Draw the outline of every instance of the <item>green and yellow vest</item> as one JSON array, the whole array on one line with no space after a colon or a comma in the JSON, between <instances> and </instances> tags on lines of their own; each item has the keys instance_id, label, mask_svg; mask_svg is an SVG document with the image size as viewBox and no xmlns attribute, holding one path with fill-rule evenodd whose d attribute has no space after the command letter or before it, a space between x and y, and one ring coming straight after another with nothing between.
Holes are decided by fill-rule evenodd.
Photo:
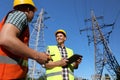
<instances>
[{"instance_id":1,"label":"green and yellow vest","mask_svg":"<svg viewBox=\"0 0 120 80\"><path fill-rule=\"evenodd\" d=\"M46 74L47 80L63 80L62 73L62 67L54 67L56 68L46 69ZM61 60L62 56L61 58L61 52L60 54L59 50L57 46L48 46L48 50L50 51L50 55L54 55L56 56L51 56L51 57L53 60L53 62L60 60ZM69 80L74 80L73 67L72 63L71 65L68 66L69 74ZM67 48L66 49L68 56L68 58L72 56L73 55L73 51L71 49Z\"/></svg>"}]
</instances>

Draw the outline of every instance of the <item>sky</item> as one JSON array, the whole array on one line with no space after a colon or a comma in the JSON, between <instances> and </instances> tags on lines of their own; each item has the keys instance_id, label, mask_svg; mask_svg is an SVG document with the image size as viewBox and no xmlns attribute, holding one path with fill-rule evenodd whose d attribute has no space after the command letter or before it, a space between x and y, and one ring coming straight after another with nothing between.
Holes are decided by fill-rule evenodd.
<instances>
[{"instance_id":1,"label":"sky","mask_svg":"<svg viewBox=\"0 0 120 80\"><path fill-rule=\"evenodd\" d=\"M55 31L59 29L63 29L66 31L67 35L67 39L65 43L66 46L74 50L74 54L75 53L83 55L83 59L77 70L75 70L75 76L86 78L90 80L91 80L91 77L94 73L95 72L94 67L94 48L93 43L92 41L90 46L88 46L88 40L87 35L92 33L90 32L92 31L85 31L80 34L80 30L83 29L87 28L92 26L90 22L85 22L85 19L90 19L91 17L91 10L94 10L95 15L98 16L103 16L104 18L101 22L105 24L113 24L111 23L115 22L114 28L109 38L109 46L111 50L119 64L120 64L120 42L119 43L120 39L119 35L120 33L120 27L119 29L120 23L119 25L120 19L120 1L118 0L32 0L36 3L35 4L38 9L35 15L38 15L40 12L42 8L43 8L46 13L47 11L47 14L45 14L46 17L50 17L50 19L44 21L44 23L46 27L44 30L44 37L46 46L49 45L55 45L56 43L55 37L54 35ZM8 11L12 10L13 2L13 0L2 0L0 3L0 21L5 16ZM36 19L36 17L33 18ZM107 72L108 71L104 72L107 73Z\"/></svg>"}]
</instances>

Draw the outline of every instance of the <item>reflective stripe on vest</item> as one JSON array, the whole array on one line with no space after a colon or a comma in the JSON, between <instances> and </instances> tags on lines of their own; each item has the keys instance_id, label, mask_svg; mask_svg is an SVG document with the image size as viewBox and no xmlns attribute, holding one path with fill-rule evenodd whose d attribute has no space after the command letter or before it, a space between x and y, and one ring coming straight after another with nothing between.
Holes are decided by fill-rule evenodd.
<instances>
[{"instance_id":1,"label":"reflective stripe on vest","mask_svg":"<svg viewBox=\"0 0 120 80\"><path fill-rule=\"evenodd\" d=\"M12 64L19 64L23 66L24 66L28 67L27 66L28 61L26 60L21 60L17 58L14 58L14 59L7 56L0 56L0 65L1 63Z\"/></svg>"},{"instance_id":2,"label":"reflective stripe on vest","mask_svg":"<svg viewBox=\"0 0 120 80\"><path fill-rule=\"evenodd\" d=\"M59 75L62 75L62 71L58 71L60 72L57 72L46 74L47 78L48 77ZM73 77L74 75L70 70L69 72Z\"/></svg>"}]
</instances>

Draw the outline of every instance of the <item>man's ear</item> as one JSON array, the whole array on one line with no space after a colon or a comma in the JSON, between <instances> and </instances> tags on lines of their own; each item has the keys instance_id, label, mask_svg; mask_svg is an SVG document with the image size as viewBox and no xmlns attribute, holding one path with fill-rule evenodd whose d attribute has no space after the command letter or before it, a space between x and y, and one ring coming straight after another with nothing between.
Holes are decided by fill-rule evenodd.
<instances>
[{"instance_id":1,"label":"man's ear","mask_svg":"<svg viewBox=\"0 0 120 80\"><path fill-rule=\"evenodd\" d=\"M67 38L65 36L65 42Z\"/></svg>"}]
</instances>

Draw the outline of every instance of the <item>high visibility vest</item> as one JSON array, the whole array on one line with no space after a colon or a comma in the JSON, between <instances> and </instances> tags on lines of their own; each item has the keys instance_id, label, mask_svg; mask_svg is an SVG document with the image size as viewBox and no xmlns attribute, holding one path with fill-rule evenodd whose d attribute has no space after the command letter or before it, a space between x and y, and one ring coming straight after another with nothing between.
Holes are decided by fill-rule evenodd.
<instances>
[{"instance_id":1,"label":"high visibility vest","mask_svg":"<svg viewBox=\"0 0 120 80\"><path fill-rule=\"evenodd\" d=\"M46 76L47 80L54 80L58 79L59 80L63 80L62 73L62 67L53 67L55 68L47 69L46 67ZM60 58L62 58L58 48L57 46L48 46L48 50L50 51L50 55L54 55L56 56L51 56L51 57L53 60L53 62L60 60L62 59ZM68 66L69 74L69 80L74 80L73 67L72 63L71 65ZM68 56L68 58L72 56L73 55L73 51L71 49L67 48L66 49Z\"/></svg>"},{"instance_id":2,"label":"high visibility vest","mask_svg":"<svg viewBox=\"0 0 120 80\"><path fill-rule=\"evenodd\" d=\"M16 80L25 78L28 70L28 58L24 58L20 56L17 56L11 53L2 47L0 45L0 80L9 80L18 79ZM29 30L28 25L24 31L23 31L22 35L19 36L21 37L19 37L21 41L25 43L27 45L28 45L29 35ZM0 23L0 29L1 31L3 24L4 26L5 19L5 17ZM8 35L9 37L9 34Z\"/></svg>"}]
</instances>

